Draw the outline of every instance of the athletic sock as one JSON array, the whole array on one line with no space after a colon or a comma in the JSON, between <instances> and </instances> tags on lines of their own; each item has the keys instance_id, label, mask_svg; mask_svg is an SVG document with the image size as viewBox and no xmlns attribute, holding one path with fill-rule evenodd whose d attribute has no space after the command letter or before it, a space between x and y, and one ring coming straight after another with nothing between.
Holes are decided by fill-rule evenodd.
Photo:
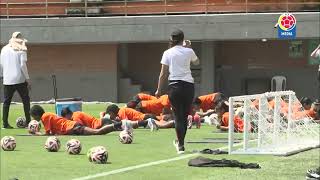
<instances>
[{"instance_id":1,"label":"athletic sock","mask_svg":"<svg viewBox=\"0 0 320 180\"><path fill-rule=\"evenodd\" d=\"M144 121L138 121L138 126L141 127L146 127L148 125L148 121L146 120L142 120Z\"/></svg>"},{"instance_id":2,"label":"athletic sock","mask_svg":"<svg viewBox=\"0 0 320 180\"><path fill-rule=\"evenodd\" d=\"M122 122L114 122L113 125L114 129L117 130L122 130L121 125L122 127Z\"/></svg>"}]
</instances>

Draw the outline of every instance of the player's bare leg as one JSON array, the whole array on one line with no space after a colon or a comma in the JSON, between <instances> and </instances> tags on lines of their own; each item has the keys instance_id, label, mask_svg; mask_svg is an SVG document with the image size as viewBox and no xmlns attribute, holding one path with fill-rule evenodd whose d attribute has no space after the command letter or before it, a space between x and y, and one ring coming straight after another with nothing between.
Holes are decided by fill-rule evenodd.
<instances>
[{"instance_id":1,"label":"player's bare leg","mask_svg":"<svg viewBox=\"0 0 320 180\"><path fill-rule=\"evenodd\" d=\"M176 127L175 126L174 120L169 120L171 121L168 121L164 123L158 122L160 121L155 121L157 125L160 129L172 128Z\"/></svg>"},{"instance_id":2,"label":"player's bare leg","mask_svg":"<svg viewBox=\"0 0 320 180\"><path fill-rule=\"evenodd\" d=\"M120 130L121 128L122 123L120 122L118 122L113 124L107 125L106 125L102 127L99 129L94 129L86 127L84 127L83 132L84 135L100 135L107 134L114 131Z\"/></svg>"}]
</instances>

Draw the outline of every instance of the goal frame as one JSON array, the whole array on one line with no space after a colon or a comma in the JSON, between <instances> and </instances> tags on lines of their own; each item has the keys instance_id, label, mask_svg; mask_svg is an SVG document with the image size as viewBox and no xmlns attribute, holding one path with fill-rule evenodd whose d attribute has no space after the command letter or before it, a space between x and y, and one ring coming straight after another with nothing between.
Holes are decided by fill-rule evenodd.
<instances>
[{"instance_id":1,"label":"goal frame","mask_svg":"<svg viewBox=\"0 0 320 180\"><path fill-rule=\"evenodd\" d=\"M276 129L280 127L280 108L279 108L281 96L289 96L288 111L288 126L286 132L287 137L290 137L291 129L290 131L291 125L289 124L293 123L292 116L292 109L293 99L295 96L295 92L291 91L278 91L274 92L269 92L261 94L249 95L229 97L229 120L228 143L228 154L258 154L273 155L286 156L294 154L303 151L318 147L320 146L320 140L318 143L302 145L291 146L285 150L281 151L272 151L269 149L265 149L261 148L261 143L263 136L263 132L261 134L262 122L265 118L260 110L266 107L263 107L262 98L274 97L275 104L273 118L273 130L272 134L273 138L273 142L280 143L278 139L279 131ZM234 139L235 134L234 129L234 122L233 120L235 115L234 108L235 101L244 101L244 114L243 119L244 121L243 140L241 143L237 144L234 143ZM248 109L250 105L249 103L250 99L259 99L258 130L257 135L257 139L250 140L249 135L250 122ZM252 141L257 141L257 146L253 148L249 148L249 143L254 142ZM235 149L236 146L240 146L240 148ZM319 133L317 133L318 138L319 140Z\"/></svg>"}]
</instances>

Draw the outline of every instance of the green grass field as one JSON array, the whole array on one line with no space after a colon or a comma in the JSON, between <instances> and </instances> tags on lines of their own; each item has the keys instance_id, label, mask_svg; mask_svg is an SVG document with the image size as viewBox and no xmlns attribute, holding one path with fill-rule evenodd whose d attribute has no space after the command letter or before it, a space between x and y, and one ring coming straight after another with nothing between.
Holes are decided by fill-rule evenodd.
<instances>
[{"instance_id":1,"label":"green grass field","mask_svg":"<svg viewBox=\"0 0 320 180\"><path fill-rule=\"evenodd\" d=\"M27 133L26 129L15 129L11 130L1 130L1 137L8 135L15 136L17 143L17 147L15 151L9 152L0 150L1 166L1 180L6 180L17 178L20 180L69 180L81 177L146 163L178 157L172 144L175 134L173 129L162 129L157 132L151 132L147 129L136 129L134 132L134 143L127 145L121 144L118 139L118 132L114 132L106 135L96 136L59 136L62 146L59 152L47 152L44 148L44 143L47 137L25 136L19 136ZM225 158L238 160L244 162L252 162L259 163L262 168L257 170L244 170L237 168L202 168L188 167L187 163L192 157L180 160L142 168L108 176L96 178L98 180L106 179L115 180L142 180L147 179L163 180L170 179L181 180L185 179L192 180L213 180L238 179L236 180L277 179L300 180L305 179L305 174L307 169L316 167L320 165L320 153L319 149L315 149L287 157L282 157L262 155L202 155L214 159L220 159ZM189 129L186 140L201 140L204 138L227 138L227 133L213 133L214 129L205 125L198 129ZM86 156L87 149L99 145L105 146L109 154L108 164L93 164L89 162ZM68 155L64 149L65 143L72 138L76 138L81 141L83 148L80 155ZM216 148L226 146L226 143L208 144L185 144L189 154L193 150L200 150L206 148ZM15 119L22 114L22 106L14 104L11 108L10 119L11 125L15 125ZM102 104L100 105L84 105L83 110L97 116L99 112L104 110L106 105ZM46 104L45 109L53 112L55 106Z\"/></svg>"}]
</instances>

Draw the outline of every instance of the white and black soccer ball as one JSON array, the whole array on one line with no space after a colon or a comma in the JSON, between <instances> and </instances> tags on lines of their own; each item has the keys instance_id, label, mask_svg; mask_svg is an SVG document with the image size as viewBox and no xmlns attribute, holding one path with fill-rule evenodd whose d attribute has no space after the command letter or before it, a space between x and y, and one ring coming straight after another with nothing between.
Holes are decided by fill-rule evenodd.
<instances>
[{"instance_id":1,"label":"white and black soccer ball","mask_svg":"<svg viewBox=\"0 0 320 180\"><path fill-rule=\"evenodd\" d=\"M96 146L98 147L94 147L89 150L87 154L89 161L97 164L106 164L108 159L108 153L105 147L101 146Z\"/></svg>"},{"instance_id":2,"label":"white and black soccer ball","mask_svg":"<svg viewBox=\"0 0 320 180\"><path fill-rule=\"evenodd\" d=\"M50 152L55 152L59 151L59 150L61 146L60 140L56 137L54 136L50 136L52 137L48 137L45 143L45 149Z\"/></svg>"},{"instance_id":3,"label":"white and black soccer ball","mask_svg":"<svg viewBox=\"0 0 320 180\"><path fill-rule=\"evenodd\" d=\"M40 131L40 123L39 122L35 120L31 120L29 124L28 125L28 129L29 133L34 134Z\"/></svg>"},{"instance_id":4,"label":"white and black soccer ball","mask_svg":"<svg viewBox=\"0 0 320 180\"><path fill-rule=\"evenodd\" d=\"M10 136L6 136L2 138L1 141L1 146L4 151L13 151L16 147L16 141L14 137Z\"/></svg>"},{"instance_id":5,"label":"white and black soccer ball","mask_svg":"<svg viewBox=\"0 0 320 180\"><path fill-rule=\"evenodd\" d=\"M90 162L92 161L91 158L91 154L93 151L94 147L92 148L90 148L87 152L87 157Z\"/></svg>"},{"instance_id":6,"label":"white and black soccer ball","mask_svg":"<svg viewBox=\"0 0 320 180\"><path fill-rule=\"evenodd\" d=\"M96 151L97 150L101 149L104 150L102 149L106 150L106 148L102 146L97 146L90 148L87 152L87 156L89 159L90 162L91 160L91 156L92 152Z\"/></svg>"},{"instance_id":7,"label":"white and black soccer ball","mask_svg":"<svg viewBox=\"0 0 320 180\"><path fill-rule=\"evenodd\" d=\"M27 124L26 119L27 118L22 117L18 117L16 120L16 126L19 128L25 128Z\"/></svg>"},{"instance_id":8,"label":"white and black soccer ball","mask_svg":"<svg viewBox=\"0 0 320 180\"><path fill-rule=\"evenodd\" d=\"M131 144L133 141L133 133L132 133L128 131L124 130L120 132L119 135L119 141L123 144Z\"/></svg>"},{"instance_id":9,"label":"white and black soccer ball","mask_svg":"<svg viewBox=\"0 0 320 180\"><path fill-rule=\"evenodd\" d=\"M66 145L66 151L70 154L79 154L81 152L82 148L81 142L79 140L75 139L72 139L68 141Z\"/></svg>"}]
</instances>

